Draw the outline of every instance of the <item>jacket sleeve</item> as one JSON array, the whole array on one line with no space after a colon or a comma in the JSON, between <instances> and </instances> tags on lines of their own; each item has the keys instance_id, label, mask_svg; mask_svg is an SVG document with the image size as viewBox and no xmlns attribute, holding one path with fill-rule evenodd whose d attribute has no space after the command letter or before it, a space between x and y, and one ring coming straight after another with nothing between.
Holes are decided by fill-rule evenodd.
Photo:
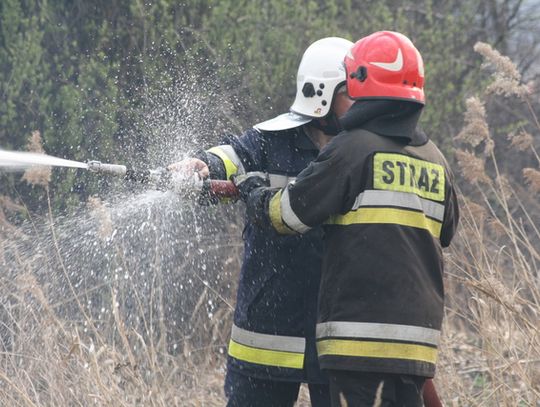
<instances>
[{"instance_id":1,"label":"jacket sleeve","mask_svg":"<svg viewBox=\"0 0 540 407\"><path fill-rule=\"evenodd\" d=\"M261 133L254 129L250 129L239 137L231 135L225 136L221 143L203 152L199 152L198 157L209 165L211 179L222 179L229 180L232 175L236 175L243 174L249 171L255 171L260 169L265 145L264 139Z\"/></svg>"},{"instance_id":2,"label":"jacket sleeve","mask_svg":"<svg viewBox=\"0 0 540 407\"><path fill-rule=\"evenodd\" d=\"M346 212L348 209L344 207L345 198L349 195L349 185L347 172L351 170L346 168L346 160L334 139L321 152L315 161L299 174L297 180L278 192L267 190L268 197L265 202L267 216L271 225L280 233L285 234L304 233L328 219L330 215Z\"/></svg>"}]
</instances>

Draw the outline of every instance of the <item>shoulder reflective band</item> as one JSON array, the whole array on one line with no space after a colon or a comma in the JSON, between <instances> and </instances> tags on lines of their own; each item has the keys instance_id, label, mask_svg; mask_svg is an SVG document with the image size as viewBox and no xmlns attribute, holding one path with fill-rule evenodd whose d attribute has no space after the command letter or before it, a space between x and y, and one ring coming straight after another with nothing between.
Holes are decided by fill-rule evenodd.
<instances>
[{"instance_id":1,"label":"shoulder reflective band","mask_svg":"<svg viewBox=\"0 0 540 407\"><path fill-rule=\"evenodd\" d=\"M317 338L335 337L348 338L379 339L401 341L414 342L437 346L439 342L440 334L440 330L416 326L397 324L371 323L361 322L347 322L331 321L317 324L316 333Z\"/></svg>"},{"instance_id":2,"label":"shoulder reflective band","mask_svg":"<svg viewBox=\"0 0 540 407\"><path fill-rule=\"evenodd\" d=\"M321 340L317 342L317 348L319 357L324 356L340 356L361 357L387 359L400 359L420 361L435 364L437 360L437 348L422 345L398 343L369 341L332 339L327 340Z\"/></svg>"},{"instance_id":3,"label":"shoulder reflective band","mask_svg":"<svg viewBox=\"0 0 540 407\"><path fill-rule=\"evenodd\" d=\"M355 211L351 211L344 215L333 215L324 223L328 225L342 225L365 224L392 224L413 227L423 229L428 231L436 238L440 238L442 223L428 218L424 213L400 209L390 208L361 208Z\"/></svg>"},{"instance_id":4,"label":"shoulder reflective band","mask_svg":"<svg viewBox=\"0 0 540 407\"><path fill-rule=\"evenodd\" d=\"M443 204L424 199L414 194L410 193L389 191L371 190L367 190L358 195L353 206L352 210L355 210L361 207L397 207L405 209L409 209L422 212L427 216L438 221L442 222L444 218L444 212L445 208Z\"/></svg>"},{"instance_id":5,"label":"shoulder reflective band","mask_svg":"<svg viewBox=\"0 0 540 407\"><path fill-rule=\"evenodd\" d=\"M375 153L373 160L373 185L374 189L407 192L412 193L424 198L440 202L443 202L445 198L445 170L442 165L418 159L401 154L389 153Z\"/></svg>"},{"instance_id":6,"label":"shoulder reflective band","mask_svg":"<svg viewBox=\"0 0 540 407\"><path fill-rule=\"evenodd\" d=\"M264 334L248 331L233 325L228 352L230 356L240 360L256 364L299 369L303 369L305 346L305 339L300 337L296 337Z\"/></svg>"},{"instance_id":7,"label":"shoulder reflective band","mask_svg":"<svg viewBox=\"0 0 540 407\"><path fill-rule=\"evenodd\" d=\"M225 167L227 180L230 179L231 175L244 174L245 170L240 159L233 148L229 145L221 145L213 147L206 151L215 155L219 157L223 162Z\"/></svg>"}]
</instances>

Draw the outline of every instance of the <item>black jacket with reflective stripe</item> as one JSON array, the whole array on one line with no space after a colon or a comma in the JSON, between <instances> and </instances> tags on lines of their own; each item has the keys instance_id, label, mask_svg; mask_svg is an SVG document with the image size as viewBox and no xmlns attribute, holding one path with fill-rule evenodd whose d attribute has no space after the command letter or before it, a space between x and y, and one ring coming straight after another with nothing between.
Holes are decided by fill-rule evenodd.
<instances>
[{"instance_id":1,"label":"black jacket with reflective stripe","mask_svg":"<svg viewBox=\"0 0 540 407\"><path fill-rule=\"evenodd\" d=\"M269 200L269 216L276 229L300 232L324 223L325 243L320 293L317 335L319 358L322 368L434 376L438 338L442 322L444 297L442 248L450 243L458 222L458 209L452 174L441 152L431 141L415 146L406 138L381 136L365 130L355 129L338 134L322 151L318 158L299 175L295 183Z\"/></svg>"},{"instance_id":2,"label":"black jacket with reflective stripe","mask_svg":"<svg viewBox=\"0 0 540 407\"><path fill-rule=\"evenodd\" d=\"M247 218L243 233L244 243L244 255L238 287L233 329L229 350L229 369L250 376L269 379L323 383L324 381L319 369L315 345L316 308L322 258L322 229L318 228L303 236L282 236L269 226L260 227ZM286 185L288 178L295 177L318 155L318 151L301 128L277 132L261 132L251 128L239 137L227 136L220 145L200 154L200 158L209 163L211 178L227 179L235 169L242 172L259 171L270 174L273 186L282 187Z\"/></svg>"}]
</instances>

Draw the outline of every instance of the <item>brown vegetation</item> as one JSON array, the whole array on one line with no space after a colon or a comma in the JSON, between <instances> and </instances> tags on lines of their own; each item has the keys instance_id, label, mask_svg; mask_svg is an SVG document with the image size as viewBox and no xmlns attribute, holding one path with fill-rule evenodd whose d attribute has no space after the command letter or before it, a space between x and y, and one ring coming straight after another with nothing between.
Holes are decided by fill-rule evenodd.
<instances>
[{"instance_id":1,"label":"brown vegetation","mask_svg":"<svg viewBox=\"0 0 540 407\"><path fill-rule=\"evenodd\" d=\"M492 150L478 156L476 147L483 141L491 138L485 131L488 127L482 101L474 97L474 103L469 102L465 129L456 139L467 146L456 154L464 180L475 185L461 202L462 218L458 236L447 258L447 313L442 356L440 361L437 382L449 406L536 406L540 401L540 286L540 233L535 220L539 217L538 206L527 205L531 198L537 197L532 178L536 169L523 169L524 179L511 181L498 171L499 166ZM495 67L494 82L488 86L488 91L525 98L529 95L520 83L516 68L508 58L502 56L486 44L478 44L475 48ZM524 156L531 153L537 157L533 136L525 131L509 137L510 146L522 152ZM470 128L481 129L482 139L463 136ZM493 169L490 175L484 169L485 160ZM531 189L524 192L519 186L527 183ZM530 110L532 125L536 122L535 112ZM533 132L540 133L538 126Z\"/></svg>"}]
</instances>

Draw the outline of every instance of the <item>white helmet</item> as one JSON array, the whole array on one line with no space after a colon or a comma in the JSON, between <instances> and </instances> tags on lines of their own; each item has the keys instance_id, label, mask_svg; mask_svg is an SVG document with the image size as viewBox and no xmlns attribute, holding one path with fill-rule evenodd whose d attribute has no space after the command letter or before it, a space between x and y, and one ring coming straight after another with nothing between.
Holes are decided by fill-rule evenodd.
<instances>
[{"instance_id":1,"label":"white helmet","mask_svg":"<svg viewBox=\"0 0 540 407\"><path fill-rule=\"evenodd\" d=\"M342 38L334 37L327 37L319 40L310 45L304 53L297 72L297 88L295 100L288 113L283 114L254 126L257 130L268 131L278 131L298 127L309 122L314 119L323 118L329 113L335 93L341 85L345 84L346 76L343 61L346 54L354 44Z\"/></svg>"}]
</instances>

